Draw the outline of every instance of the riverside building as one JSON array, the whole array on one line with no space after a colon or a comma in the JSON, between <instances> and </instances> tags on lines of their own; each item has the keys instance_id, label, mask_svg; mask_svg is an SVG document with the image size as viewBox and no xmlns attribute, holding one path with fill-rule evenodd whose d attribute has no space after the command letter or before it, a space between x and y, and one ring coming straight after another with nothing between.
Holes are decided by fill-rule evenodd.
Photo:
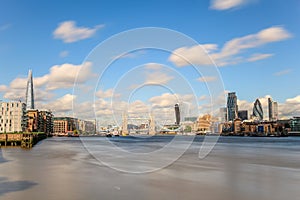
<instances>
[{"instance_id":1,"label":"riverside building","mask_svg":"<svg viewBox=\"0 0 300 200\"><path fill-rule=\"evenodd\" d=\"M27 122L26 111L26 104L22 102L16 102L10 101L12 102L0 102L0 133L11 133L24 132L26 129Z\"/></svg>"}]
</instances>

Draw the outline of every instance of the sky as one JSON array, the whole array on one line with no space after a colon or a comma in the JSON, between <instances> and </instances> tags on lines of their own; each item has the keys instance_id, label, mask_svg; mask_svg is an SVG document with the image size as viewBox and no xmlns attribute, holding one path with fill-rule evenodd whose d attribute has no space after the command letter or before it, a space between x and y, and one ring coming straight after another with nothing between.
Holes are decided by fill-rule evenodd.
<instances>
[{"instance_id":1,"label":"sky","mask_svg":"<svg viewBox=\"0 0 300 200\"><path fill-rule=\"evenodd\" d=\"M157 1L119 1L115 0L103 1L13 1L0 0L0 97L1 101L25 100L25 92L28 70L33 69L36 107L40 109L51 109L57 117L74 115L83 118L103 117L107 120L112 116L121 116L124 110L133 113L132 118L144 117L149 113L154 113L155 117L173 120L174 104L180 102L185 113L183 116L196 116L211 112L226 104L226 94L231 91L237 93L239 109L247 109L251 114L254 100L258 97L263 105L265 118L268 118L267 101L268 96L279 103L279 114L281 119L300 115L299 57L300 47L299 37L300 33L300 2L296 0L283 1L261 0L199 0L181 1L173 0Z\"/></svg>"}]
</instances>

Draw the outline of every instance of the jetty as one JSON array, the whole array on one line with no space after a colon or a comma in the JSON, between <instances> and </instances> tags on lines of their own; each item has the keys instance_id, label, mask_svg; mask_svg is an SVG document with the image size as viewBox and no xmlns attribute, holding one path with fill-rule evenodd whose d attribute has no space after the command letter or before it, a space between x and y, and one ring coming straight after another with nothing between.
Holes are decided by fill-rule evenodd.
<instances>
[{"instance_id":1,"label":"jetty","mask_svg":"<svg viewBox=\"0 0 300 200\"><path fill-rule=\"evenodd\" d=\"M36 133L1 133L0 136L0 148L3 147L8 147L21 146L19 147L24 148L28 149L31 148L40 141L46 138L47 138L47 134L46 134L42 132L38 132Z\"/></svg>"}]
</instances>

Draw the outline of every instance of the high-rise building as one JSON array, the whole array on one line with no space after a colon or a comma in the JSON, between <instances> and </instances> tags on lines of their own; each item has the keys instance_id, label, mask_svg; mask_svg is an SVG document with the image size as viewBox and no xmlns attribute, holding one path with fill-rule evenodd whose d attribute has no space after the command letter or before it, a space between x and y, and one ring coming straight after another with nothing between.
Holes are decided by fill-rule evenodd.
<instances>
[{"instance_id":1,"label":"high-rise building","mask_svg":"<svg viewBox=\"0 0 300 200\"><path fill-rule=\"evenodd\" d=\"M180 124L180 113L179 104L177 104L179 103L175 104L175 114L176 120L175 124L178 125Z\"/></svg>"},{"instance_id":2,"label":"high-rise building","mask_svg":"<svg viewBox=\"0 0 300 200\"><path fill-rule=\"evenodd\" d=\"M26 94L26 103L27 109L33 109L31 110L35 109L34 100L34 88L33 83L32 70L29 70L27 83Z\"/></svg>"},{"instance_id":3,"label":"high-rise building","mask_svg":"<svg viewBox=\"0 0 300 200\"><path fill-rule=\"evenodd\" d=\"M220 114L219 112L220 116L219 117L219 121L223 122L227 121L227 109L225 106L224 108L220 108Z\"/></svg>"},{"instance_id":4,"label":"high-rise building","mask_svg":"<svg viewBox=\"0 0 300 200\"><path fill-rule=\"evenodd\" d=\"M238 111L238 119L239 117L242 121L247 120L248 120L248 110L242 110Z\"/></svg>"},{"instance_id":5,"label":"high-rise building","mask_svg":"<svg viewBox=\"0 0 300 200\"><path fill-rule=\"evenodd\" d=\"M256 98L255 104L254 102L253 112L253 116L257 118L259 120L263 120L263 111L261 103L258 98L257 100Z\"/></svg>"},{"instance_id":6,"label":"high-rise building","mask_svg":"<svg viewBox=\"0 0 300 200\"><path fill-rule=\"evenodd\" d=\"M7 133L24 132L26 128L27 123L26 110L26 104L21 102L0 102L0 133Z\"/></svg>"},{"instance_id":7,"label":"high-rise building","mask_svg":"<svg viewBox=\"0 0 300 200\"><path fill-rule=\"evenodd\" d=\"M235 92L230 92L232 93L228 93L227 102L227 113L228 121L233 121L236 117L237 119L238 108L237 101L237 97Z\"/></svg>"},{"instance_id":8,"label":"high-rise building","mask_svg":"<svg viewBox=\"0 0 300 200\"><path fill-rule=\"evenodd\" d=\"M278 118L278 105L276 101L274 101L270 98L268 98L268 105L269 117L269 121L276 121Z\"/></svg>"}]
</instances>

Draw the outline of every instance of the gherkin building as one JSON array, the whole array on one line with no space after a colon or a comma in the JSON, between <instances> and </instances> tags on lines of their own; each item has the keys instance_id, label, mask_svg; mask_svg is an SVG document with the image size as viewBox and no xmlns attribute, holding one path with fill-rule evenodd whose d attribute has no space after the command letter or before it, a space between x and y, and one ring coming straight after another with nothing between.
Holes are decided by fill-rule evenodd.
<instances>
[{"instance_id":1,"label":"gherkin building","mask_svg":"<svg viewBox=\"0 0 300 200\"><path fill-rule=\"evenodd\" d=\"M260 101L258 100L260 99L256 99L255 104L254 102L253 112L253 116L257 117L259 120L263 120L263 109Z\"/></svg>"}]
</instances>

